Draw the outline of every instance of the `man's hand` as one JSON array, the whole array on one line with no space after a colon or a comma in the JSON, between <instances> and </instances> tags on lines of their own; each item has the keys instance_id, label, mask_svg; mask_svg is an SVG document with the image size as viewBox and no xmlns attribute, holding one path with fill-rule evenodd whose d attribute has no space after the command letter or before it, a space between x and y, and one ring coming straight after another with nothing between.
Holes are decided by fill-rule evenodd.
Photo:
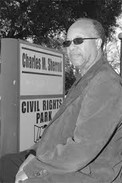
<instances>
[{"instance_id":1,"label":"man's hand","mask_svg":"<svg viewBox=\"0 0 122 183\"><path fill-rule=\"evenodd\" d=\"M28 179L27 175L25 174L23 170L21 171L20 171L17 173L15 183L18 183L27 179Z\"/></svg>"},{"instance_id":2,"label":"man's hand","mask_svg":"<svg viewBox=\"0 0 122 183\"><path fill-rule=\"evenodd\" d=\"M35 156L31 154L27 157L27 158L22 164L19 169L18 173L16 175L15 183L19 183L19 181L22 181L28 179L28 178L24 171L23 170L23 169Z\"/></svg>"}]
</instances>

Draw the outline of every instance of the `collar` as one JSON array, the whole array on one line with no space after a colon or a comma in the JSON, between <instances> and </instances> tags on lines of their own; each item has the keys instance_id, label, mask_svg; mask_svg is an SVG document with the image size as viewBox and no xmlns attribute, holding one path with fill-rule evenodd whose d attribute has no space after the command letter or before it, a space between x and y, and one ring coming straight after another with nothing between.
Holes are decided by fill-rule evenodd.
<instances>
[{"instance_id":1,"label":"collar","mask_svg":"<svg viewBox=\"0 0 122 183\"><path fill-rule=\"evenodd\" d=\"M76 79L76 80L74 84L75 86L79 83L81 79L83 80L88 77L93 77L100 69L103 64L107 63L107 61L104 55L102 55L100 59L93 65L92 66L83 76L79 75Z\"/></svg>"}]
</instances>

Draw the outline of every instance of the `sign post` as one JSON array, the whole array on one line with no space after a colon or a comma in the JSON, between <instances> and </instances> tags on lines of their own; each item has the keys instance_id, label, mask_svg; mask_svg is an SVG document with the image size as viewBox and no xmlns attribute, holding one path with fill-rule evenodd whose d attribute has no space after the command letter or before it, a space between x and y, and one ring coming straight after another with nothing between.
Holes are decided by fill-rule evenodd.
<instances>
[{"instance_id":1,"label":"sign post","mask_svg":"<svg viewBox=\"0 0 122 183\"><path fill-rule=\"evenodd\" d=\"M1 149L1 154L9 153L13 152L22 151L29 148L40 139L45 128L59 109L63 101L64 93L64 64L63 60L64 56L61 52L51 49L43 48L43 47L20 40L12 39L1 39L1 73L0 82L1 110L1 143L0 141ZM13 147L10 147L9 143L10 144L14 144ZM6 78L4 76L6 72ZM10 135L8 132L10 129Z\"/></svg>"}]
</instances>

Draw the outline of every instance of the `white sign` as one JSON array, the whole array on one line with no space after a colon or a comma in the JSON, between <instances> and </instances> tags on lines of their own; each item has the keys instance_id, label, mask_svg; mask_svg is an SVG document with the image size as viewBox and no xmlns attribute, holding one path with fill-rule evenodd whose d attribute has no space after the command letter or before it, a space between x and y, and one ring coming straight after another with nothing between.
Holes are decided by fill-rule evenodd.
<instances>
[{"instance_id":1,"label":"white sign","mask_svg":"<svg viewBox=\"0 0 122 183\"><path fill-rule=\"evenodd\" d=\"M63 101L64 89L64 71L63 54L57 51L53 50L45 49L36 45L30 44L24 44L22 41L19 46L20 52L19 56L20 60L20 124L19 135L19 150L21 151L31 147L35 143L40 139L45 128L49 123L52 119L59 108Z\"/></svg>"},{"instance_id":2,"label":"white sign","mask_svg":"<svg viewBox=\"0 0 122 183\"><path fill-rule=\"evenodd\" d=\"M62 91L63 85L63 54L59 52L54 51L45 49L39 47L35 47L30 45L20 44L20 95L48 95L63 94L63 89Z\"/></svg>"},{"instance_id":3,"label":"white sign","mask_svg":"<svg viewBox=\"0 0 122 183\"><path fill-rule=\"evenodd\" d=\"M20 122L21 120L20 127L20 149L21 151L25 149L29 148L36 142L40 139L45 128L49 123L52 119L58 110L63 101L63 99L61 98L46 98L44 99L35 99L31 100L29 99L20 101Z\"/></svg>"}]
</instances>

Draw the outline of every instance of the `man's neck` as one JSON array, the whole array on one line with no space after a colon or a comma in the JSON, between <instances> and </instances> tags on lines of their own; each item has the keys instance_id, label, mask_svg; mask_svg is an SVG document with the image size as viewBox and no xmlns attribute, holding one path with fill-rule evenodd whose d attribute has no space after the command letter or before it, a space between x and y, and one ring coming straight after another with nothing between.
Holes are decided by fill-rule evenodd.
<instances>
[{"instance_id":1,"label":"man's neck","mask_svg":"<svg viewBox=\"0 0 122 183\"><path fill-rule=\"evenodd\" d=\"M98 52L98 53L94 59L93 60L89 60L85 66L83 67L85 68L80 68L80 72L82 76L86 74L91 67L101 58L102 54L102 52Z\"/></svg>"}]
</instances>

